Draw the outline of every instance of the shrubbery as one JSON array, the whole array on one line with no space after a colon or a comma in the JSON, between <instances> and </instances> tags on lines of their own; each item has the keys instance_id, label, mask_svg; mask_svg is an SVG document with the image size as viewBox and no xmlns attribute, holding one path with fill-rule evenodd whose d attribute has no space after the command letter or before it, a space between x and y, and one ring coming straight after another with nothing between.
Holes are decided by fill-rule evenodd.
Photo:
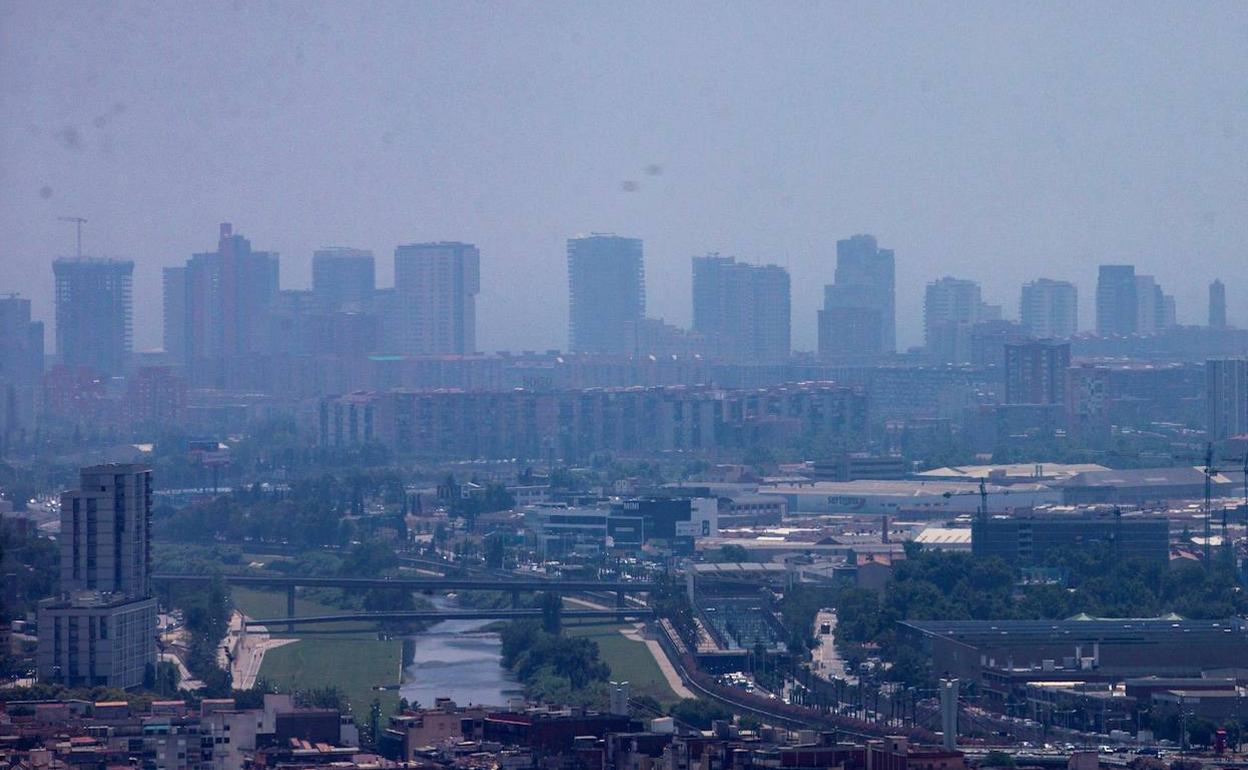
<instances>
[{"instance_id":1,"label":"shrubbery","mask_svg":"<svg viewBox=\"0 0 1248 770\"><path fill-rule=\"evenodd\" d=\"M502 651L502 664L512 670L525 687L526 695L536 700L548 702L600 706L606 701L604 685L610 675L610 669L600 658L597 644L590 639L565 637L545 631L537 622L521 621L509 624L501 631Z\"/></svg>"}]
</instances>

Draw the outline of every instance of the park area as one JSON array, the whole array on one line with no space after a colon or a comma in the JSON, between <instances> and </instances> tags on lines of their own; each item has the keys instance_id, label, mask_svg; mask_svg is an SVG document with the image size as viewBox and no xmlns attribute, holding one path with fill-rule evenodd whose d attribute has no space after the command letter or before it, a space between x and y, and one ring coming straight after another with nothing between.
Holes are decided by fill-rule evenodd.
<instances>
[{"instance_id":1,"label":"park area","mask_svg":"<svg viewBox=\"0 0 1248 770\"><path fill-rule=\"evenodd\" d=\"M277 625L269 629L273 637L298 637L298 642L267 651L258 676L284 690L309 690L328 687L338 688L348 699L356 717L366 714L374 698L380 702L383 713L390 713L399 701L398 689L377 690L378 687L394 687L400 683L402 643L399 639L381 640L369 623L345 622L322 625L290 635ZM286 597L284 592L261 591L237 587L232 590L235 607L251 618L283 617L286 611ZM297 596L296 615L333 614L342 610Z\"/></svg>"}]
</instances>

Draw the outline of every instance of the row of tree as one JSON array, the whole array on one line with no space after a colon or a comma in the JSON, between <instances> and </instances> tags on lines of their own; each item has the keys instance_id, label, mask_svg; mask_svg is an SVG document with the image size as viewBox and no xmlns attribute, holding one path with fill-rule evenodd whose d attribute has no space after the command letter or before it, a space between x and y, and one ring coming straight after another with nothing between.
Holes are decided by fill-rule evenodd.
<instances>
[{"instance_id":1,"label":"row of tree","mask_svg":"<svg viewBox=\"0 0 1248 770\"><path fill-rule=\"evenodd\" d=\"M1056 583L1023 586L1020 569L996 559L976 558L966 553L921 550L916 544L907 544L907 559L895 563L893 576L883 594L841 583L824 586L799 585L786 592L780 604L782 618L794 642L811 645L815 613L822 607L835 607L838 615L837 640L852 665L864 657L863 645L875 645L892 665L886 677L909 684L927 686L930 675L924 657L897 639L898 621L912 620L1064 619L1080 613L1101 617L1153 617L1172 612L1188 618L1222 618L1248 613L1248 599L1230 568L1189 565L1177 568L1136 560L1116 558L1111 549L1072 549L1050 563Z\"/></svg>"}]
</instances>

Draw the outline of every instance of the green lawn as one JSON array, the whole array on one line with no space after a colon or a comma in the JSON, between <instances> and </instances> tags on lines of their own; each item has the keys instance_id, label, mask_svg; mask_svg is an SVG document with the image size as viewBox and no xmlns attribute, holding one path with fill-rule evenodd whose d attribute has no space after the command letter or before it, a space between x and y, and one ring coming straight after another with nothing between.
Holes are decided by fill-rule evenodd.
<instances>
[{"instance_id":1,"label":"green lawn","mask_svg":"<svg viewBox=\"0 0 1248 770\"><path fill-rule=\"evenodd\" d=\"M361 639L348 637L304 639L267 652L259 674L282 688L308 688L334 686L345 693L358 720L366 718L372 699L379 699L383 715L391 713L400 698L397 690L375 691L374 686L398 684L400 676L401 641L395 640Z\"/></svg>"},{"instance_id":2,"label":"green lawn","mask_svg":"<svg viewBox=\"0 0 1248 770\"><path fill-rule=\"evenodd\" d=\"M649 695L666 705L679 700L670 687L646 645L626 638L619 632L624 625L611 624L582 626L565 624L563 630L567 636L589 638L597 642L601 659L610 666L612 681L629 681L632 696Z\"/></svg>"},{"instance_id":3,"label":"green lawn","mask_svg":"<svg viewBox=\"0 0 1248 770\"><path fill-rule=\"evenodd\" d=\"M270 629L275 637L297 637L300 641L269 651L265 656L259 675L282 688L305 689L328 686L337 687L346 694L358 719L366 717L369 705L374 698L380 700L384 715L390 713L399 699L397 690L374 691L374 686L398 684L400 678L401 640L378 640L376 631L367 624L345 622L318 626L315 631L307 629L286 635L282 626ZM261 618L285 617L287 594L236 587L232 591L235 606L250 617ZM332 614L343 610L296 596L296 615Z\"/></svg>"}]
</instances>

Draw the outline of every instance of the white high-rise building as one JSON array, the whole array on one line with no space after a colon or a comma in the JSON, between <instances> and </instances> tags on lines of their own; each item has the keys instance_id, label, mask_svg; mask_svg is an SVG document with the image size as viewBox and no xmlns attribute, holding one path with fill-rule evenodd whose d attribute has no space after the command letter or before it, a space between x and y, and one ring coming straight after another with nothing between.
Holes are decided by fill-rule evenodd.
<instances>
[{"instance_id":1,"label":"white high-rise building","mask_svg":"<svg viewBox=\"0 0 1248 770\"><path fill-rule=\"evenodd\" d=\"M398 318L403 326L397 334L401 348L395 352L418 355L469 354L476 352L476 323L475 298L480 289L480 258L478 248L471 244L455 242L405 244L395 249L393 299L399 303L401 312L390 316Z\"/></svg>"},{"instance_id":2,"label":"white high-rise building","mask_svg":"<svg viewBox=\"0 0 1248 770\"><path fill-rule=\"evenodd\" d=\"M1071 282L1043 278L1026 283L1022 288L1020 307L1021 322L1027 335L1039 339L1065 339L1071 337L1077 332L1078 316L1078 288Z\"/></svg>"},{"instance_id":3,"label":"white high-rise building","mask_svg":"<svg viewBox=\"0 0 1248 770\"><path fill-rule=\"evenodd\" d=\"M1001 319L1001 309L999 305L991 305L983 302L980 285L974 281L946 276L927 285L925 295L924 316L925 344L929 354L944 362L965 362L971 360L971 329L977 322Z\"/></svg>"}]
</instances>

